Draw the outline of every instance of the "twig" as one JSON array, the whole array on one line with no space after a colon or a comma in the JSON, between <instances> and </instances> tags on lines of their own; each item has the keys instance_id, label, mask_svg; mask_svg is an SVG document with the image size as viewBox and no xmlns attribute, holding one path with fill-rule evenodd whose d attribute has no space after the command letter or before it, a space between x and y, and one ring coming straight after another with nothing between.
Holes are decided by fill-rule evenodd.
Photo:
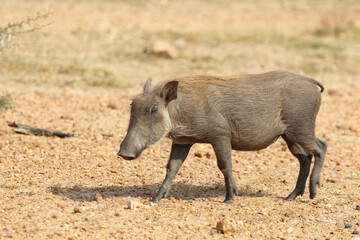
<instances>
[{"instance_id":1,"label":"twig","mask_svg":"<svg viewBox=\"0 0 360 240\"><path fill-rule=\"evenodd\" d=\"M0 51L8 49L14 46L17 46L17 43L13 41L14 37L30 32L35 32L39 30L52 24L54 22L41 23L41 21L45 21L49 16L53 14L53 12L51 11L48 11L44 12L39 12L34 16L28 17L19 21L11 23L9 23L5 26L0 26Z\"/></svg>"},{"instance_id":2,"label":"twig","mask_svg":"<svg viewBox=\"0 0 360 240\"><path fill-rule=\"evenodd\" d=\"M38 136L44 136L48 137L55 136L62 138L69 137L74 137L74 134L69 133L65 133L57 131L50 131L45 129L35 128L31 126L27 125L19 124L15 122L8 122L8 126L13 127L15 127L14 131L17 133L26 135L30 135L30 134Z\"/></svg>"}]
</instances>

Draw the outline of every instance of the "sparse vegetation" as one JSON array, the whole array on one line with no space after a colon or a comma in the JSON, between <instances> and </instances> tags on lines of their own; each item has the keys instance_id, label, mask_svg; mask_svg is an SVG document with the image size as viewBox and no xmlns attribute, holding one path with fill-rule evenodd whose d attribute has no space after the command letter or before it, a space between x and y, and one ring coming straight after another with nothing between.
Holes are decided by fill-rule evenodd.
<instances>
[{"instance_id":1,"label":"sparse vegetation","mask_svg":"<svg viewBox=\"0 0 360 240\"><path fill-rule=\"evenodd\" d=\"M23 34L36 31L52 23L47 22L43 22L53 13L49 11L43 12L45 13L39 12L35 16L30 16L16 22L10 23L4 26L0 27L0 52L7 49L13 48L19 44L15 39L17 37Z\"/></svg>"},{"instance_id":2,"label":"sparse vegetation","mask_svg":"<svg viewBox=\"0 0 360 240\"><path fill-rule=\"evenodd\" d=\"M4 95L0 97L0 113L5 110L8 110L13 108L13 105L12 100L10 94L4 94Z\"/></svg>"}]
</instances>

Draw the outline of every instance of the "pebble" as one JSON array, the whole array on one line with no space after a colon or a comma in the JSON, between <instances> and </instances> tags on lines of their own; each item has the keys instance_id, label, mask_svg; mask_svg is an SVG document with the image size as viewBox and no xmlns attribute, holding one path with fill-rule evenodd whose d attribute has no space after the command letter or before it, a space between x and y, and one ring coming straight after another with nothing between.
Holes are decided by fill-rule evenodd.
<instances>
[{"instance_id":1,"label":"pebble","mask_svg":"<svg viewBox=\"0 0 360 240\"><path fill-rule=\"evenodd\" d=\"M262 209L260 210L256 213L263 215L265 215L266 212Z\"/></svg>"},{"instance_id":2,"label":"pebble","mask_svg":"<svg viewBox=\"0 0 360 240\"><path fill-rule=\"evenodd\" d=\"M206 152L205 157L208 159L212 158L213 156L214 155L209 152Z\"/></svg>"},{"instance_id":3,"label":"pebble","mask_svg":"<svg viewBox=\"0 0 360 240\"><path fill-rule=\"evenodd\" d=\"M103 199L103 198L99 192L95 192L94 197L93 199L97 202L101 202Z\"/></svg>"},{"instance_id":4,"label":"pebble","mask_svg":"<svg viewBox=\"0 0 360 240\"><path fill-rule=\"evenodd\" d=\"M131 200L128 202L127 210L128 209L137 210L140 206L141 204L135 201Z\"/></svg>"},{"instance_id":5,"label":"pebble","mask_svg":"<svg viewBox=\"0 0 360 240\"><path fill-rule=\"evenodd\" d=\"M285 184L288 184L289 182L289 180L288 179L284 179L282 182Z\"/></svg>"},{"instance_id":6,"label":"pebble","mask_svg":"<svg viewBox=\"0 0 360 240\"><path fill-rule=\"evenodd\" d=\"M346 225L342 222L339 222L335 224L336 226L340 228L344 228L345 226Z\"/></svg>"},{"instance_id":7,"label":"pebble","mask_svg":"<svg viewBox=\"0 0 360 240\"><path fill-rule=\"evenodd\" d=\"M287 213L284 214L285 217L289 217L290 215Z\"/></svg>"},{"instance_id":8,"label":"pebble","mask_svg":"<svg viewBox=\"0 0 360 240\"><path fill-rule=\"evenodd\" d=\"M10 227L6 227L2 229L5 231L11 233L13 232L13 229Z\"/></svg>"},{"instance_id":9,"label":"pebble","mask_svg":"<svg viewBox=\"0 0 360 240\"><path fill-rule=\"evenodd\" d=\"M354 229L352 233L352 234L356 235L360 234L359 230Z\"/></svg>"},{"instance_id":10,"label":"pebble","mask_svg":"<svg viewBox=\"0 0 360 240\"><path fill-rule=\"evenodd\" d=\"M151 54L156 56L170 59L174 59L179 57L179 53L175 45L171 43L164 40L158 40L150 44L145 48L143 52L147 54Z\"/></svg>"},{"instance_id":11,"label":"pebble","mask_svg":"<svg viewBox=\"0 0 360 240\"><path fill-rule=\"evenodd\" d=\"M255 193L258 195L262 195L263 193L263 191L261 190L259 190Z\"/></svg>"},{"instance_id":12,"label":"pebble","mask_svg":"<svg viewBox=\"0 0 360 240\"><path fill-rule=\"evenodd\" d=\"M356 205L355 210L360 210L360 205Z\"/></svg>"},{"instance_id":13,"label":"pebble","mask_svg":"<svg viewBox=\"0 0 360 240\"><path fill-rule=\"evenodd\" d=\"M330 96L334 96L338 95L338 91L334 89L330 89L329 88L328 93Z\"/></svg>"},{"instance_id":14,"label":"pebble","mask_svg":"<svg viewBox=\"0 0 360 240\"><path fill-rule=\"evenodd\" d=\"M77 185L74 185L73 190L76 191L80 191L82 188L83 187L79 184L75 184Z\"/></svg>"},{"instance_id":15,"label":"pebble","mask_svg":"<svg viewBox=\"0 0 360 240\"><path fill-rule=\"evenodd\" d=\"M345 224L345 226L343 227L347 228L351 228L353 226L350 224Z\"/></svg>"},{"instance_id":16,"label":"pebble","mask_svg":"<svg viewBox=\"0 0 360 240\"><path fill-rule=\"evenodd\" d=\"M194 157L195 156L199 158L203 157L202 156L202 152L201 151L197 151L194 153Z\"/></svg>"},{"instance_id":17,"label":"pebble","mask_svg":"<svg viewBox=\"0 0 360 240\"><path fill-rule=\"evenodd\" d=\"M73 209L74 213L82 213L83 211L82 207L79 207L78 206L74 207L74 211Z\"/></svg>"},{"instance_id":18,"label":"pebble","mask_svg":"<svg viewBox=\"0 0 360 240\"><path fill-rule=\"evenodd\" d=\"M326 180L328 181L327 182L331 183L335 183L338 181L336 179L330 178Z\"/></svg>"},{"instance_id":19,"label":"pebble","mask_svg":"<svg viewBox=\"0 0 360 240\"><path fill-rule=\"evenodd\" d=\"M243 224L244 226L244 222L242 220L238 220L237 223L237 224L242 226Z\"/></svg>"},{"instance_id":20,"label":"pebble","mask_svg":"<svg viewBox=\"0 0 360 240\"><path fill-rule=\"evenodd\" d=\"M331 207L332 209L332 205L330 204L326 204L325 207L330 209Z\"/></svg>"},{"instance_id":21,"label":"pebble","mask_svg":"<svg viewBox=\"0 0 360 240\"><path fill-rule=\"evenodd\" d=\"M115 195L115 193L113 192L111 192L106 194L110 197L114 197Z\"/></svg>"},{"instance_id":22,"label":"pebble","mask_svg":"<svg viewBox=\"0 0 360 240\"><path fill-rule=\"evenodd\" d=\"M235 224L233 220L228 218L227 216L223 216L223 218L219 221L217 223L215 228L217 231L218 232L224 234L235 231Z\"/></svg>"},{"instance_id":23,"label":"pebble","mask_svg":"<svg viewBox=\"0 0 360 240\"><path fill-rule=\"evenodd\" d=\"M61 193L61 188L58 186L53 186L52 185L51 190L53 193L53 194L57 195L57 194ZM32 184L31 184L29 185L34 185Z\"/></svg>"}]
</instances>

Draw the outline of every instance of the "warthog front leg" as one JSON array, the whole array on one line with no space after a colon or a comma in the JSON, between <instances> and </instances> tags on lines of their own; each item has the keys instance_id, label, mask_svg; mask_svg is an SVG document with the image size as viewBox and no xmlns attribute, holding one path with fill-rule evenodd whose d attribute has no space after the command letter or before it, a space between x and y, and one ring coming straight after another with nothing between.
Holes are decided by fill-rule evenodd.
<instances>
[{"instance_id":1,"label":"warthog front leg","mask_svg":"<svg viewBox=\"0 0 360 240\"><path fill-rule=\"evenodd\" d=\"M192 144L187 145L175 144L173 142L170 157L167 166L166 176L161 187L158 192L156 196L150 200L150 201L155 203L160 201L162 198L166 198L169 197L171 185L172 182L186 158L192 145Z\"/></svg>"}]
</instances>

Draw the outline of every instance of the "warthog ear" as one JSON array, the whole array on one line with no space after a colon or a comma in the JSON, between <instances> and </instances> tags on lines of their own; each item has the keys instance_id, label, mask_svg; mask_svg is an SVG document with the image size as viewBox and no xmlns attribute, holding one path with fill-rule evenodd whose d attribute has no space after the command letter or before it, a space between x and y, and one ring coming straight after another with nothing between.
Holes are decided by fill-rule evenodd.
<instances>
[{"instance_id":1,"label":"warthog ear","mask_svg":"<svg viewBox=\"0 0 360 240\"><path fill-rule=\"evenodd\" d=\"M146 81L145 85L144 86L143 92L144 94L149 93L149 92L151 88L152 79L150 76Z\"/></svg>"},{"instance_id":2,"label":"warthog ear","mask_svg":"<svg viewBox=\"0 0 360 240\"><path fill-rule=\"evenodd\" d=\"M161 96L164 100L166 106L170 101L171 101L177 98L177 93L178 81L173 81L166 83L162 90L161 95Z\"/></svg>"}]
</instances>

